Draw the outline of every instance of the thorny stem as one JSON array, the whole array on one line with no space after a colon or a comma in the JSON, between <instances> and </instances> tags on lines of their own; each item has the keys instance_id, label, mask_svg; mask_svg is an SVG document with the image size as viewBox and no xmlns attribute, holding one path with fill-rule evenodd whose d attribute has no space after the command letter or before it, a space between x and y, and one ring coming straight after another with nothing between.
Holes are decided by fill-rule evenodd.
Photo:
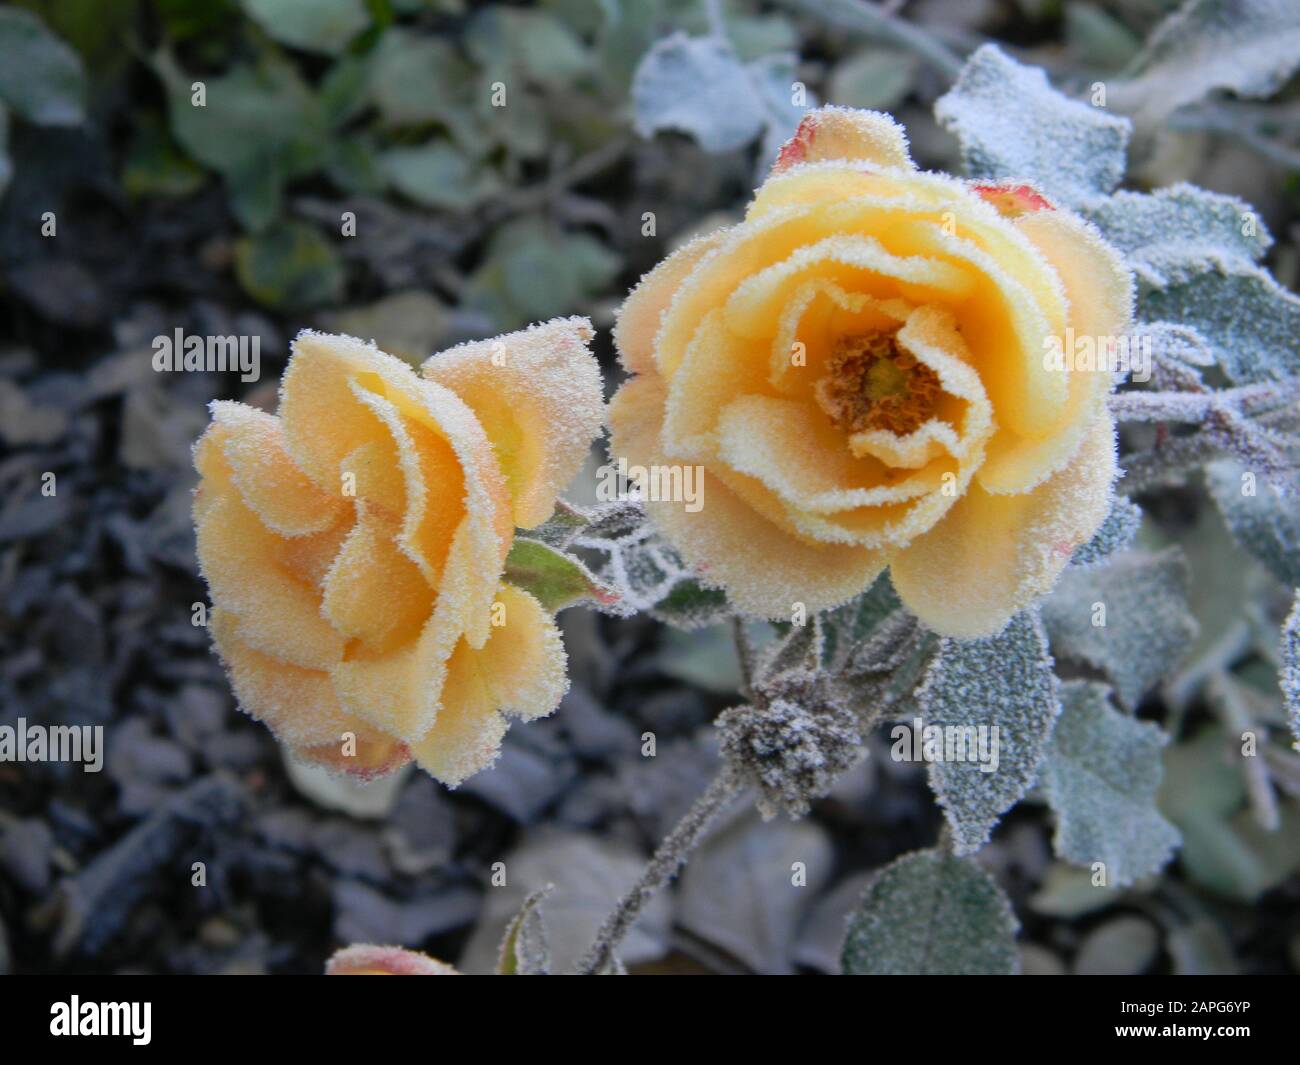
<instances>
[{"instance_id":1,"label":"thorny stem","mask_svg":"<svg viewBox=\"0 0 1300 1065\"><path fill-rule=\"evenodd\" d=\"M596 975L607 971L617 949L650 899L678 873L712 821L742 789L741 783L729 769L724 768L661 843L636 883L621 899L602 925L592 946L576 968L579 975Z\"/></svg>"}]
</instances>

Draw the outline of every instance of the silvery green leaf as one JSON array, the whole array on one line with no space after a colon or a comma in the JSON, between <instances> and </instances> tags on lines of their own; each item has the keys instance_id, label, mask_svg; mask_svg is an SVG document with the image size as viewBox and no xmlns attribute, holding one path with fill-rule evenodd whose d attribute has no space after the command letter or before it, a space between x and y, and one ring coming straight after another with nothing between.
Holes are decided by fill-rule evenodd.
<instances>
[{"instance_id":1,"label":"silvery green leaf","mask_svg":"<svg viewBox=\"0 0 1300 1065\"><path fill-rule=\"evenodd\" d=\"M244 9L272 39L291 47L337 56L355 36L370 23L364 0L314 0L310 3L303 3L299 0L242 0Z\"/></svg>"},{"instance_id":2,"label":"silvery green leaf","mask_svg":"<svg viewBox=\"0 0 1300 1065\"><path fill-rule=\"evenodd\" d=\"M1125 886L1164 867L1180 840L1179 832L1156 810L1156 795L1162 775L1161 753L1168 739L1154 724L1138 721L1111 707L1105 685L1073 681L1061 684L1062 711L1041 769L1041 785L1058 821L1053 843L1058 857L1082 865L1104 862L1108 885Z\"/></svg>"},{"instance_id":3,"label":"silvery green leaf","mask_svg":"<svg viewBox=\"0 0 1300 1065\"><path fill-rule=\"evenodd\" d=\"M1139 112L1146 122L1155 123L1180 106L1197 101L1213 91L1226 89L1247 97L1266 97L1280 88L1300 62L1300 6L1292 0L1189 0L1157 27L1126 72L1129 80L1115 87L1114 103L1124 109Z\"/></svg>"},{"instance_id":4,"label":"silvery green leaf","mask_svg":"<svg viewBox=\"0 0 1300 1065\"><path fill-rule=\"evenodd\" d=\"M1260 260L1273 241L1255 212L1245 201L1180 182L1149 194L1123 190L1083 211L1102 231L1109 242L1128 257L1131 265L1156 288L1166 282L1158 269L1160 261L1200 259L1212 255L1231 255L1252 263Z\"/></svg>"},{"instance_id":5,"label":"silvery green leaf","mask_svg":"<svg viewBox=\"0 0 1300 1065\"><path fill-rule=\"evenodd\" d=\"M1014 940L1019 927L1010 904L992 876L973 861L935 850L925 850L907 854L880 870L868 884L859 910L850 917L842 957L844 974L887 975L975 974L1008 975L1016 973L1019 961Z\"/></svg>"},{"instance_id":6,"label":"silvery green leaf","mask_svg":"<svg viewBox=\"0 0 1300 1065\"><path fill-rule=\"evenodd\" d=\"M1210 345L1221 368L1234 385L1282 379L1300 373L1300 299L1277 283L1265 269L1244 263L1235 256L1214 255L1200 260L1179 260L1172 257L1150 264L1164 277L1164 287L1150 290L1144 283L1139 290L1138 313L1142 319L1178 321L1196 330Z\"/></svg>"},{"instance_id":7,"label":"silvery green leaf","mask_svg":"<svg viewBox=\"0 0 1300 1065\"><path fill-rule=\"evenodd\" d=\"M548 885L528 896L503 936L497 968L497 975L550 975L550 956L545 927L541 913L541 903L554 889L554 885Z\"/></svg>"},{"instance_id":8,"label":"silvery green leaf","mask_svg":"<svg viewBox=\"0 0 1300 1065\"><path fill-rule=\"evenodd\" d=\"M413 202L427 207L457 211L467 211L498 190L499 182L494 173L469 160L451 144L444 142L434 142L420 146L390 148L379 157L379 167L384 176L396 189Z\"/></svg>"},{"instance_id":9,"label":"silvery green leaf","mask_svg":"<svg viewBox=\"0 0 1300 1065\"><path fill-rule=\"evenodd\" d=\"M43 126L79 126L85 119L86 78L80 57L67 43L52 33L36 15L12 5L0 9L0 100L26 121Z\"/></svg>"},{"instance_id":10,"label":"silvery green leaf","mask_svg":"<svg viewBox=\"0 0 1300 1065\"><path fill-rule=\"evenodd\" d=\"M1234 459L1221 459L1206 465L1206 484L1236 542L1261 562L1282 582L1293 587L1300 586L1300 499L1295 494L1283 494L1283 487L1259 474L1249 478L1247 469ZM1286 491L1294 493L1295 489L1289 486ZM1246 494L1251 487L1255 494Z\"/></svg>"},{"instance_id":11,"label":"silvery green leaf","mask_svg":"<svg viewBox=\"0 0 1300 1065\"><path fill-rule=\"evenodd\" d=\"M1281 646L1281 666L1279 680L1294 740L1293 746L1300 751L1300 591L1298 589L1293 607L1282 627Z\"/></svg>"},{"instance_id":12,"label":"silvery green leaf","mask_svg":"<svg viewBox=\"0 0 1300 1065\"><path fill-rule=\"evenodd\" d=\"M984 45L971 56L955 86L935 103L935 113L941 125L958 135L968 176L996 181L1031 181L1047 195L1072 207L1087 203L1111 192L1124 176L1130 123L1103 110L1068 98L1050 87L1043 70L1018 64L993 45Z\"/></svg>"},{"instance_id":13,"label":"silvery green leaf","mask_svg":"<svg viewBox=\"0 0 1300 1065\"><path fill-rule=\"evenodd\" d=\"M743 64L729 47L713 37L692 38L679 31L657 42L646 54L637 69L631 89L636 132L647 138L662 130L678 130L691 136L708 152L726 152L752 142L766 127L765 109Z\"/></svg>"},{"instance_id":14,"label":"silvery green leaf","mask_svg":"<svg viewBox=\"0 0 1300 1065\"><path fill-rule=\"evenodd\" d=\"M984 844L1000 818L1032 786L1060 706L1046 634L1036 612L1023 612L1014 617L1002 632L989 638L965 641L944 638L916 696L926 735L935 727L944 730L945 755L963 751L955 744L949 753L947 738L961 739L965 751L952 761L932 759L929 780L951 826L957 853L970 853Z\"/></svg>"},{"instance_id":15,"label":"silvery green leaf","mask_svg":"<svg viewBox=\"0 0 1300 1065\"><path fill-rule=\"evenodd\" d=\"M1042 602L1042 615L1056 656L1084 662L1102 671L1114 685L1122 705L1131 709L1182 658L1198 628L1188 608L1188 567L1180 549L1173 547L1156 555L1134 550L1116 555L1107 565L1094 569L1066 569L1053 592Z\"/></svg>"},{"instance_id":16,"label":"silvery green leaf","mask_svg":"<svg viewBox=\"0 0 1300 1065\"><path fill-rule=\"evenodd\" d=\"M1151 194L1123 191L1087 207L1084 212L1126 257L1138 281L1137 315L1145 323L1175 323L1202 339L1233 383L1248 383L1300 373L1300 300L1279 286L1258 263L1273 241L1254 209L1241 200L1180 183ZM1167 327L1151 326L1152 340L1166 340Z\"/></svg>"},{"instance_id":17,"label":"silvery green leaf","mask_svg":"<svg viewBox=\"0 0 1300 1065\"><path fill-rule=\"evenodd\" d=\"M1131 546L1141 525L1143 515L1141 509L1125 496L1117 494L1112 498L1110 511L1090 541L1076 549L1070 563L1075 566L1088 567L1100 564L1113 554Z\"/></svg>"}]
</instances>

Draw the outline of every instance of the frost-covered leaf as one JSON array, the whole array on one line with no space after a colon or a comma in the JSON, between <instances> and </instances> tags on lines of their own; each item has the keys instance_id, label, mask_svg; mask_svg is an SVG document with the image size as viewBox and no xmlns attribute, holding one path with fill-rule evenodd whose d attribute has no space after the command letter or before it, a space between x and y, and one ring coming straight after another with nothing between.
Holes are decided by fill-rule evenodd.
<instances>
[{"instance_id":1,"label":"frost-covered leaf","mask_svg":"<svg viewBox=\"0 0 1300 1065\"><path fill-rule=\"evenodd\" d=\"M1114 684L1122 706L1135 708L1143 696L1182 658L1197 630L1188 606L1188 569L1181 551L1175 547L1155 555L1135 550L1118 554L1105 566L1094 569L1066 569L1052 594L1042 604L1042 616L1057 656L1084 662L1102 671Z\"/></svg>"},{"instance_id":2,"label":"frost-covered leaf","mask_svg":"<svg viewBox=\"0 0 1300 1065\"><path fill-rule=\"evenodd\" d=\"M503 936L497 970L497 975L550 975L550 956L545 927L541 912L541 903L554 889L554 885L548 885L528 896Z\"/></svg>"},{"instance_id":3,"label":"frost-covered leaf","mask_svg":"<svg viewBox=\"0 0 1300 1065\"><path fill-rule=\"evenodd\" d=\"M1241 200L1180 183L1151 194L1123 191L1084 210L1116 247L1124 253L1138 280L1137 315L1159 341L1168 327L1153 323L1172 323L1190 330L1207 344L1224 371L1235 384L1280 378L1300 372L1300 300L1279 286L1258 263L1273 242L1254 208Z\"/></svg>"},{"instance_id":4,"label":"frost-covered leaf","mask_svg":"<svg viewBox=\"0 0 1300 1065\"><path fill-rule=\"evenodd\" d=\"M997 181L1031 181L1050 197L1075 207L1112 192L1124 175L1129 123L1100 108L1069 99L1052 88L1041 69L1020 65L993 45L984 45L971 56L955 86L935 103L935 113L941 125L958 135L968 176Z\"/></svg>"},{"instance_id":5,"label":"frost-covered leaf","mask_svg":"<svg viewBox=\"0 0 1300 1065\"><path fill-rule=\"evenodd\" d=\"M1154 286L1162 283L1159 265L1169 260L1196 259L1214 255L1237 256L1251 263L1260 260L1273 241L1251 206L1239 199L1180 182L1149 194L1123 190L1088 207L1083 213L1096 223L1111 244L1124 253L1141 276L1147 276Z\"/></svg>"},{"instance_id":6,"label":"frost-covered leaf","mask_svg":"<svg viewBox=\"0 0 1300 1065\"><path fill-rule=\"evenodd\" d=\"M798 927L833 872L833 848L825 830L810 820L762 822L756 812L749 811L706 840L687 865L681 877L678 917L679 926L739 959L757 974L781 974L790 972Z\"/></svg>"},{"instance_id":7,"label":"frost-covered leaf","mask_svg":"<svg viewBox=\"0 0 1300 1065\"><path fill-rule=\"evenodd\" d=\"M1235 541L1263 564L1282 582L1293 587L1300 586L1300 498L1293 487L1287 486L1288 494L1284 495L1282 487L1260 474L1249 476L1245 467L1234 459L1222 459L1207 465L1205 471L1207 485Z\"/></svg>"},{"instance_id":8,"label":"frost-covered leaf","mask_svg":"<svg viewBox=\"0 0 1300 1065\"><path fill-rule=\"evenodd\" d=\"M825 612L822 618L824 634L824 659L830 668L834 669L846 662L855 649L872 633L881 622L900 608L901 604L886 572L881 574L867 591L842 605Z\"/></svg>"},{"instance_id":9,"label":"frost-covered leaf","mask_svg":"<svg viewBox=\"0 0 1300 1065\"><path fill-rule=\"evenodd\" d=\"M1104 561L1112 554L1125 550L1133 543L1142 522L1142 510L1125 496L1117 494L1112 499L1111 508L1102 524L1089 542L1079 547L1071 558L1071 565L1085 567L1094 566Z\"/></svg>"},{"instance_id":10,"label":"frost-covered leaf","mask_svg":"<svg viewBox=\"0 0 1300 1065\"><path fill-rule=\"evenodd\" d=\"M21 118L41 126L79 126L85 119L85 74L80 57L68 44L52 33L36 14L8 5L0 10L0 101L6 104Z\"/></svg>"},{"instance_id":11,"label":"frost-covered leaf","mask_svg":"<svg viewBox=\"0 0 1300 1065\"><path fill-rule=\"evenodd\" d=\"M934 850L924 850L902 856L878 872L868 884L858 911L850 918L842 956L844 974L889 975L1012 975L1019 963L1014 939L1019 927L1008 900L990 874L973 861Z\"/></svg>"},{"instance_id":12,"label":"frost-covered leaf","mask_svg":"<svg viewBox=\"0 0 1300 1065\"><path fill-rule=\"evenodd\" d=\"M696 629L716 623L731 613L723 592L705 586L653 527L640 503L617 502L595 508L586 515L587 523L570 540L572 548L585 552L596 575L619 597L613 608L620 613L650 612L660 620L682 629Z\"/></svg>"},{"instance_id":13,"label":"frost-covered leaf","mask_svg":"<svg viewBox=\"0 0 1300 1065\"><path fill-rule=\"evenodd\" d=\"M1298 590L1291 612L1282 626L1279 680L1294 740L1292 745L1300 751L1300 590Z\"/></svg>"},{"instance_id":14,"label":"frost-covered leaf","mask_svg":"<svg viewBox=\"0 0 1300 1065\"><path fill-rule=\"evenodd\" d=\"M1265 269L1240 263L1236 258L1214 257L1202 261L1164 264L1168 283L1164 288L1139 293L1138 310L1143 319L1178 321L1197 330L1207 340L1225 374L1236 385L1279 379L1300 374L1300 298L1280 286Z\"/></svg>"},{"instance_id":15,"label":"frost-covered leaf","mask_svg":"<svg viewBox=\"0 0 1300 1065\"><path fill-rule=\"evenodd\" d=\"M1158 26L1126 72L1128 80L1116 86L1113 95L1116 106L1139 113L1145 122L1156 123L1177 107L1199 100L1214 90L1230 90L1247 97L1265 97L1279 89L1300 62L1300 6L1292 0L1190 0Z\"/></svg>"},{"instance_id":16,"label":"frost-covered leaf","mask_svg":"<svg viewBox=\"0 0 1300 1065\"><path fill-rule=\"evenodd\" d=\"M1084 682L1065 682L1061 688L1062 711L1041 769L1041 784L1058 821L1053 843L1058 857L1082 865L1104 862L1108 885L1125 886L1164 867L1180 838L1176 829L1157 811L1155 801L1162 774L1161 753L1168 739L1155 725L1135 720L1110 706L1106 686Z\"/></svg>"},{"instance_id":17,"label":"frost-covered leaf","mask_svg":"<svg viewBox=\"0 0 1300 1065\"><path fill-rule=\"evenodd\" d=\"M611 602L612 592L601 584L580 561L540 541L516 535L506 560L504 579L532 595L547 611L554 612L584 600Z\"/></svg>"},{"instance_id":18,"label":"frost-covered leaf","mask_svg":"<svg viewBox=\"0 0 1300 1065\"><path fill-rule=\"evenodd\" d=\"M265 31L272 39L291 47L331 55L338 55L351 39L370 23L364 0L311 0L310 4L299 0L242 0L244 9Z\"/></svg>"},{"instance_id":19,"label":"frost-covered leaf","mask_svg":"<svg viewBox=\"0 0 1300 1065\"><path fill-rule=\"evenodd\" d=\"M728 46L713 37L693 38L679 32L659 40L642 59L634 77L631 90L636 130L642 137L650 137L660 130L677 130L691 135L707 152L723 152L739 148L755 139L766 125L765 109L743 64Z\"/></svg>"},{"instance_id":20,"label":"frost-covered leaf","mask_svg":"<svg viewBox=\"0 0 1300 1065\"><path fill-rule=\"evenodd\" d=\"M931 763L930 782L952 829L957 853L968 853L981 847L1000 818L1032 786L1060 706L1046 634L1036 612L1021 612L997 635L975 641L944 639L916 696L924 726L923 736L943 736L942 749Z\"/></svg>"}]
</instances>

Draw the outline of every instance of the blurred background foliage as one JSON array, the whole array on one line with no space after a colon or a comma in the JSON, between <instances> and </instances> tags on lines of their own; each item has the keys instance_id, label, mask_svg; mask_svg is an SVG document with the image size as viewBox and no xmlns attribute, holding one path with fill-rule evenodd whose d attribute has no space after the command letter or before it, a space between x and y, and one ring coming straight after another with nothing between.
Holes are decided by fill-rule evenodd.
<instances>
[{"instance_id":1,"label":"blurred background foliage","mask_svg":"<svg viewBox=\"0 0 1300 1065\"><path fill-rule=\"evenodd\" d=\"M990 39L1079 94L1098 81L1119 87L1170 0L723 1L714 11L697 0L547 0L525 4L422 0L20 0L0 7L0 428L8 456L0 465L0 631L5 717L116 723L121 769L104 780L0 773L0 971L10 951L19 967L317 970L334 943L360 937L488 958L510 903L481 901L482 868L510 846L556 881L617 882L709 776L708 722L735 689L735 664L725 631L683 635L648 621L565 616L577 692L554 721L513 733L504 765L452 797L413 781L385 814L384 847L346 817L325 818L286 784L270 739L234 716L219 670L185 621L198 592L188 525L188 449L214 396L269 399L293 332L310 325L358 334L415 363L448 344L568 313L590 314L611 386L617 377L607 338L613 310L635 280L687 235L738 218L755 177L798 115L782 91L797 79L813 101L890 110L906 127L922 167L957 170L957 143L930 114L964 54ZM1147 500L1146 546L1180 542L1191 559L1190 603L1201 631L1173 679L1140 709L1172 731L1161 803L1186 840L1166 874L1126 892L1100 892L1051 857L1047 816L1029 803L1014 811L982 856L1015 901L1027 971L1300 971L1300 759L1278 753L1265 784L1282 808L1276 827L1262 828L1259 789L1225 754L1242 721L1280 721L1276 684L1277 580L1236 547L1197 485ZM805 822L761 827L737 817L683 882L673 938L664 916L629 959L667 971L836 969L844 919L870 869L934 838L939 820L920 769L890 763L883 747ZM1285 286L1296 288L1300 157L1300 97L1293 79L1265 101L1243 101L1203 88L1189 100L1177 64L1141 84L1129 184L1140 189L1187 180L1252 202L1277 238L1268 263ZM232 377L158 381L143 355L150 337L176 329L261 336L264 382L247 396ZM235 849L230 883L213 902L159 887L144 850L169 832L175 803ZM722 63L684 50L669 58L700 75L666 104L636 72L649 51L675 34L726 41ZM827 854L825 877L794 907L777 867L790 852ZM643 768L624 755L626 722L656 729L679 750ZM688 105L712 78L737 78L754 99L702 114ZM114 874L155 884L122 893L137 902L90 915L68 899L108 895ZM59 469L75 488L58 508L31 505L37 471ZM553 934L596 918L607 901L581 896ZM235 771L243 789L210 802L212 771ZM750 870L743 907L717 897L739 870ZM252 805L251 829L224 802ZM57 219L57 240L41 235L45 212Z\"/></svg>"}]
</instances>

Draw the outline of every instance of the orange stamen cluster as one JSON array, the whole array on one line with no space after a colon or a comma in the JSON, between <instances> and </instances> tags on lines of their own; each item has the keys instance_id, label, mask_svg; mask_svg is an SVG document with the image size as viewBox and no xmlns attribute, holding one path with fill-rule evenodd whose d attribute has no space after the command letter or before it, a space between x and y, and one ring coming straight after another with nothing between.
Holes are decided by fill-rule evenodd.
<instances>
[{"instance_id":1,"label":"orange stamen cluster","mask_svg":"<svg viewBox=\"0 0 1300 1065\"><path fill-rule=\"evenodd\" d=\"M865 334L842 337L836 342L827 364L827 373L815 385L815 397L822 410L842 429L850 433L873 429L883 429L901 436L912 432L932 416L940 386L937 374L899 345L894 332L873 332Z\"/></svg>"}]
</instances>

